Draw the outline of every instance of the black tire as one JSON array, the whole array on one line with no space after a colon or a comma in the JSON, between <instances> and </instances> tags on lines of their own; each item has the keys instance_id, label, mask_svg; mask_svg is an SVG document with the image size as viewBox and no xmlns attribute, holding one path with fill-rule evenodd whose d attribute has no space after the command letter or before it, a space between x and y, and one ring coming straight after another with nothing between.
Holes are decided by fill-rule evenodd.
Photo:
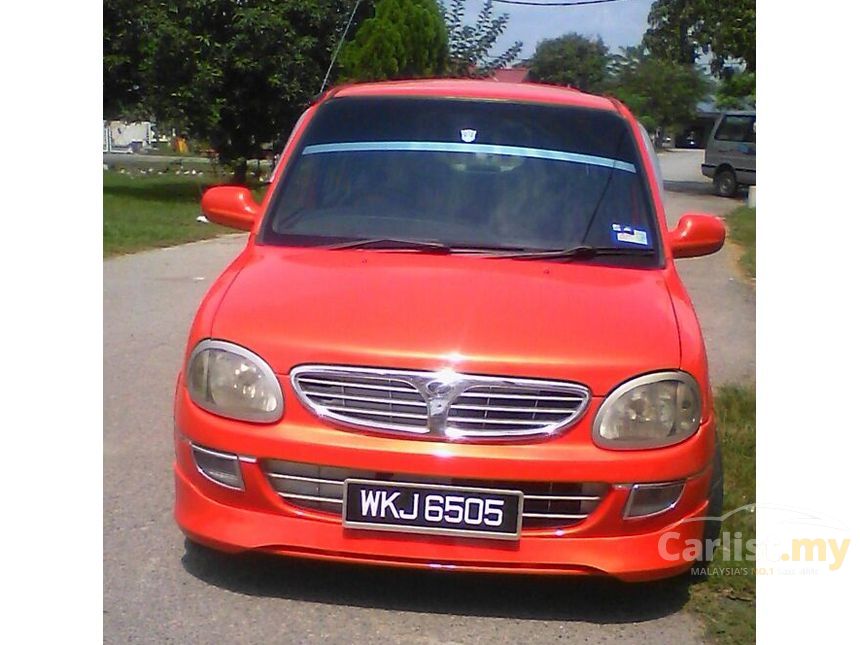
<instances>
[{"instance_id":1,"label":"black tire","mask_svg":"<svg viewBox=\"0 0 860 645\"><path fill-rule=\"evenodd\" d=\"M220 553L210 547L206 546L187 537L185 539L185 545L186 555L191 558L200 561L210 559L217 556Z\"/></svg>"},{"instance_id":2,"label":"black tire","mask_svg":"<svg viewBox=\"0 0 860 645\"><path fill-rule=\"evenodd\" d=\"M715 540L719 538L721 527L721 517L723 513L724 485L723 484L723 470L721 450L719 442L717 444L714 460L714 468L710 486L709 501L707 515L710 519L706 520L703 535L703 540Z\"/></svg>"},{"instance_id":3,"label":"black tire","mask_svg":"<svg viewBox=\"0 0 860 645\"><path fill-rule=\"evenodd\" d=\"M738 187L736 175L732 169L722 169L714 176L714 185L716 193L720 196L725 197L734 197L737 192Z\"/></svg>"},{"instance_id":4,"label":"black tire","mask_svg":"<svg viewBox=\"0 0 860 645\"><path fill-rule=\"evenodd\" d=\"M234 559L236 554L228 553L200 543L186 537L185 542L185 554L184 559L188 562L193 563L197 566L212 566L219 567Z\"/></svg>"}]
</instances>

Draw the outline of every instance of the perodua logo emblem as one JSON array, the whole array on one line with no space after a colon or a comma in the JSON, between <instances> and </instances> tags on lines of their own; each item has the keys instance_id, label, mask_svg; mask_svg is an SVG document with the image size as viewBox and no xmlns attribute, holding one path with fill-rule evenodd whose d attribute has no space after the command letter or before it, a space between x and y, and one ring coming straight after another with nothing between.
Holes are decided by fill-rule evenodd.
<instances>
[{"instance_id":1,"label":"perodua logo emblem","mask_svg":"<svg viewBox=\"0 0 860 645\"><path fill-rule=\"evenodd\" d=\"M442 396L450 392L454 385L450 381L436 380L432 380L425 384L425 387L428 393L434 397Z\"/></svg>"},{"instance_id":2,"label":"perodua logo emblem","mask_svg":"<svg viewBox=\"0 0 860 645\"><path fill-rule=\"evenodd\" d=\"M419 380L416 384L426 400L428 416L428 428L432 434L443 434L451 403L459 395L466 385L465 379L449 368L435 373L425 380Z\"/></svg>"},{"instance_id":3,"label":"perodua logo emblem","mask_svg":"<svg viewBox=\"0 0 860 645\"><path fill-rule=\"evenodd\" d=\"M470 143L476 140L477 131L473 129L461 129L460 132L461 140L466 143Z\"/></svg>"}]
</instances>

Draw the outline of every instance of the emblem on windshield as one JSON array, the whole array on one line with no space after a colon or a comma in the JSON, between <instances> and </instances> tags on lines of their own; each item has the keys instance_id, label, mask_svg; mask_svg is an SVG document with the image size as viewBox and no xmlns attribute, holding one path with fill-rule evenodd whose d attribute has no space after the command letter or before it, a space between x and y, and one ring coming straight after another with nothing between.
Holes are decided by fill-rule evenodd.
<instances>
[{"instance_id":1,"label":"emblem on windshield","mask_svg":"<svg viewBox=\"0 0 860 645\"><path fill-rule=\"evenodd\" d=\"M474 141L476 137L477 131L473 129L460 129L460 135L463 142L470 143Z\"/></svg>"}]
</instances>

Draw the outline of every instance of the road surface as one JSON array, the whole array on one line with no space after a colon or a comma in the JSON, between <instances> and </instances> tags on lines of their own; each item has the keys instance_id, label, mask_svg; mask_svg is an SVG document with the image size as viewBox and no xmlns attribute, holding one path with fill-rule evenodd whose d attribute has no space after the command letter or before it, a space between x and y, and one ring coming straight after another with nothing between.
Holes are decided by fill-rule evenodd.
<instances>
[{"instance_id":1,"label":"road surface","mask_svg":"<svg viewBox=\"0 0 860 645\"><path fill-rule=\"evenodd\" d=\"M755 381L755 294L750 282L740 271L737 264L739 250L729 242L723 250L711 256L678 260L677 267L695 305L707 346L712 382L716 385L728 383L750 383ZM669 226L674 226L681 215L687 212L701 212L723 215L744 203L742 199L727 199L713 195L712 181L702 176L699 168L704 158L704 150L673 149L659 155L666 191L666 207Z\"/></svg>"},{"instance_id":2,"label":"road surface","mask_svg":"<svg viewBox=\"0 0 860 645\"><path fill-rule=\"evenodd\" d=\"M208 285L243 245L242 235L111 259L104 263L104 638L106 643L414 643L418 644L493 643L698 643L704 638L700 620L683 610L689 593L685 584L674 581L632 587L609 581L482 576L367 568L260 557L226 557L188 549L172 518L172 392L191 318ZM754 373L754 291L734 270L727 250L709 258L682 261L681 270L698 308L711 354L713 376L719 382L751 378ZM694 191L666 195L671 219L688 210L726 211L736 204Z\"/></svg>"}]
</instances>

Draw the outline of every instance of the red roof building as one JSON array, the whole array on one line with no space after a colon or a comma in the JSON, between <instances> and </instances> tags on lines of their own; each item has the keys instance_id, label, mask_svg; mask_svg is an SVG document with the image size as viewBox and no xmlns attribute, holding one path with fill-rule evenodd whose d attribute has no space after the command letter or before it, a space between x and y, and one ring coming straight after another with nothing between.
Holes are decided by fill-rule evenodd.
<instances>
[{"instance_id":1,"label":"red roof building","mask_svg":"<svg viewBox=\"0 0 860 645\"><path fill-rule=\"evenodd\" d=\"M529 70L525 67L513 67L496 70L491 77L494 81L513 83L520 83L526 81Z\"/></svg>"}]
</instances>

